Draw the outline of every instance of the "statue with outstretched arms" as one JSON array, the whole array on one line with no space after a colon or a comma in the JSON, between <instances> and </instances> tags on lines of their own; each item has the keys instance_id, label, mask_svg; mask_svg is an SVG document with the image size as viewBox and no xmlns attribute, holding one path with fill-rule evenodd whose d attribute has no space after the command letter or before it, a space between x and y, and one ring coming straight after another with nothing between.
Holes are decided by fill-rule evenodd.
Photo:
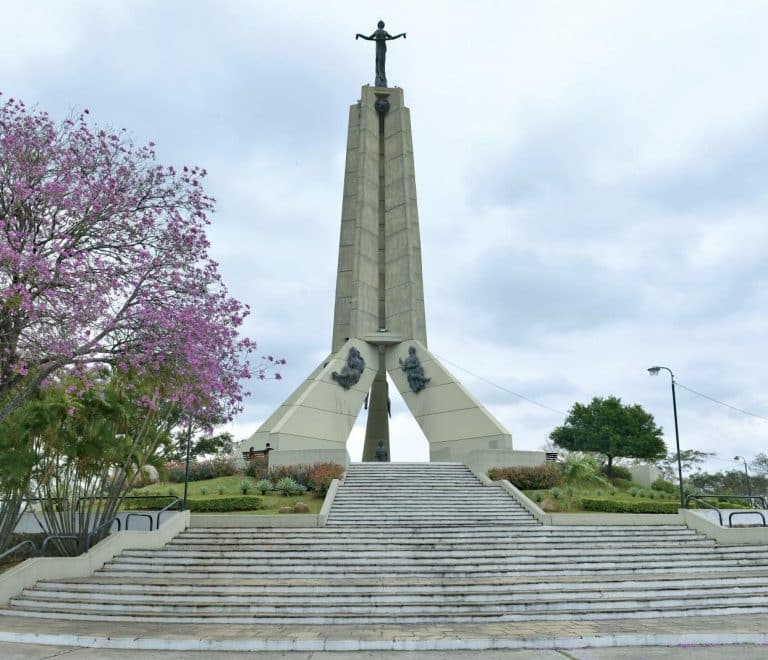
<instances>
[{"instance_id":1,"label":"statue with outstretched arms","mask_svg":"<svg viewBox=\"0 0 768 660\"><path fill-rule=\"evenodd\" d=\"M385 70L386 50L386 41L396 39L401 37L406 38L406 33L402 33L392 36L384 29L385 23L379 20L377 30L373 32L370 36L366 36L360 33L356 34L356 39L363 38L363 39L376 42L376 70L375 87L388 87Z\"/></svg>"}]
</instances>

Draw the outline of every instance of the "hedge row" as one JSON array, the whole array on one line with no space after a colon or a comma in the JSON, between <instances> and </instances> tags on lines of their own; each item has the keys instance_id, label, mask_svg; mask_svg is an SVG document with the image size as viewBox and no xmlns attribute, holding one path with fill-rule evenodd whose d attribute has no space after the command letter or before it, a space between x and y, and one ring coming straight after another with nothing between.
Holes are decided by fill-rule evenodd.
<instances>
[{"instance_id":1,"label":"hedge row","mask_svg":"<svg viewBox=\"0 0 768 660\"><path fill-rule=\"evenodd\" d=\"M556 464L548 463L544 465L529 467L495 467L488 470L488 475L491 480L506 480L521 490L530 490L547 489L560 485L563 480L562 472Z\"/></svg>"},{"instance_id":2,"label":"hedge row","mask_svg":"<svg viewBox=\"0 0 768 660\"><path fill-rule=\"evenodd\" d=\"M625 500L608 498L582 498L582 508L587 511L623 513L647 513L660 514L677 513L679 506L679 502L675 501L646 500L640 499Z\"/></svg>"},{"instance_id":3,"label":"hedge row","mask_svg":"<svg viewBox=\"0 0 768 660\"><path fill-rule=\"evenodd\" d=\"M238 511L250 511L262 508L262 498L254 496L231 496L229 497L205 498L191 498L187 499L188 507L192 512L205 512L216 513ZM126 500L123 505L129 510L160 510L170 502L169 497L146 497L146 498Z\"/></svg>"}]
</instances>

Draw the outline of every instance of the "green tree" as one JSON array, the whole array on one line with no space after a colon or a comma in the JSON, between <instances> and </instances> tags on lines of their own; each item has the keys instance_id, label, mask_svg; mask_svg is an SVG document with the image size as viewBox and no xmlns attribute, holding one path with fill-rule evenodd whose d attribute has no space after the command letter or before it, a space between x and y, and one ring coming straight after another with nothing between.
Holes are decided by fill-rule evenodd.
<instances>
[{"instance_id":1,"label":"green tree","mask_svg":"<svg viewBox=\"0 0 768 660\"><path fill-rule=\"evenodd\" d=\"M768 475L768 453L758 453L755 457L751 463L750 466L754 472L764 475Z\"/></svg>"},{"instance_id":2,"label":"green tree","mask_svg":"<svg viewBox=\"0 0 768 660\"><path fill-rule=\"evenodd\" d=\"M601 453L606 459L608 475L612 473L614 459L620 457L656 460L666 455L666 447L662 438L662 429L656 425L653 417L637 404L631 406L622 404L621 399L612 396L605 398L596 397L587 405L575 402L563 425L554 429L549 437L558 446L571 451L583 451Z\"/></svg>"},{"instance_id":3,"label":"green tree","mask_svg":"<svg viewBox=\"0 0 768 660\"><path fill-rule=\"evenodd\" d=\"M233 453L235 442L233 435L227 431L214 435L204 434L199 437L193 437L190 444L190 455L192 459L205 455L227 455ZM182 461L186 458L187 430L183 427L173 435L172 442L166 445L164 452L165 459L172 461Z\"/></svg>"},{"instance_id":4,"label":"green tree","mask_svg":"<svg viewBox=\"0 0 768 660\"><path fill-rule=\"evenodd\" d=\"M688 482L693 493L742 495L746 495L747 491L746 482L746 476L743 469L734 468L729 470L713 473L699 472L690 476ZM768 477L764 475L750 475L750 481L752 492L758 495L768 494Z\"/></svg>"},{"instance_id":5,"label":"green tree","mask_svg":"<svg viewBox=\"0 0 768 660\"><path fill-rule=\"evenodd\" d=\"M696 471L709 458L715 456L715 452L708 452L692 449L689 449L680 451L680 457L682 469L684 475ZM661 470L664 478L670 481L676 482L678 477L677 453L671 451L657 463L657 467Z\"/></svg>"}]
</instances>

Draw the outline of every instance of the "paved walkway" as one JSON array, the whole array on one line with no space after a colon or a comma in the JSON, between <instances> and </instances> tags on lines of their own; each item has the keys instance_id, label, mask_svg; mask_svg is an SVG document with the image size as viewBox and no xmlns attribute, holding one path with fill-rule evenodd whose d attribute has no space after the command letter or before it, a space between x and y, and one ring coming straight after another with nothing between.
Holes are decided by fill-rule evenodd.
<instances>
[{"instance_id":1,"label":"paved walkway","mask_svg":"<svg viewBox=\"0 0 768 660\"><path fill-rule=\"evenodd\" d=\"M741 660L763 660L766 656L766 647L751 645L735 646L687 647L672 650L664 647L625 647L605 649L563 650L464 651L446 652L262 652L257 655L258 660L477 660L598 660L622 659L643 660L657 658L669 658L673 653L675 660L720 660L736 653ZM48 660L56 657L62 660L154 660L159 657L156 651L141 651L47 646L0 643L0 656L5 660ZM254 658L253 652L171 652L162 653L162 660L245 660Z\"/></svg>"},{"instance_id":2,"label":"paved walkway","mask_svg":"<svg viewBox=\"0 0 768 660\"><path fill-rule=\"evenodd\" d=\"M381 658L386 651L418 651L417 657L426 657L426 651L440 651L435 657L442 657L447 652L484 650L483 658L493 657L488 651L537 649L534 656L501 654L497 657L527 658L532 657L548 658L542 651L557 651L552 657L593 658L606 657L654 657L647 653L635 654L639 647L681 647L743 644L763 647L755 657L768 657L768 615L751 615L593 621L559 621L519 624L375 626L245 626L213 624L203 629L198 625L142 624L38 619L18 617L0 617L0 643L47 644L68 656L72 647L93 647L98 653L82 650L72 657L140 657L136 651L147 650L186 651L205 651L200 657L222 657L217 652L228 652L227 658L240 651L298 651L283 657L296 658L335 658L320 651L355 651L346 657L366 657L362 652L371 652L370 657ZM105 649L122 649L123 653L108 656ZM44 658L50 655L15 656ZM25 649L31 652L40 646L30 646ZM453 653L447 653L451 658L462 657ZM627 647L620 656L618 647ZM4 659L13 656L0 654Z\"/></svg>"}]
</instances>

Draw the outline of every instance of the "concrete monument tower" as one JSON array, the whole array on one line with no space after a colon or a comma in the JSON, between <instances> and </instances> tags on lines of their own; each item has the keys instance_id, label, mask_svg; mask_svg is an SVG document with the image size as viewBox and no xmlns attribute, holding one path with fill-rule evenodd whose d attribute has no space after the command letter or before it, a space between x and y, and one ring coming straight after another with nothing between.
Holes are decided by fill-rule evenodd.
<instances>
[{"instance_id":1,"label":"concrete monument tower","mask_svg":"<svg viewBox=\"0 0 768 660\"><path fill-rule=\"evenodd\" d=\"M360 100L350 107L331 353L242 446L261 448L271 443L270 464L305 463L329 460L348 463L346 442L360 410L366 405L368 414L363 461L389 460L389 402L387 374L391 377L430 443L430 461L459 461L475 450L512 450L511 434L468 392L428 350L422 277L422 266L410 117L401 88L388 87L385 70L386 41L407 36L387 34L382 21L371 36L356 35L376 42L376 86L363 85Z\"/></svg>"}]
</instances>

